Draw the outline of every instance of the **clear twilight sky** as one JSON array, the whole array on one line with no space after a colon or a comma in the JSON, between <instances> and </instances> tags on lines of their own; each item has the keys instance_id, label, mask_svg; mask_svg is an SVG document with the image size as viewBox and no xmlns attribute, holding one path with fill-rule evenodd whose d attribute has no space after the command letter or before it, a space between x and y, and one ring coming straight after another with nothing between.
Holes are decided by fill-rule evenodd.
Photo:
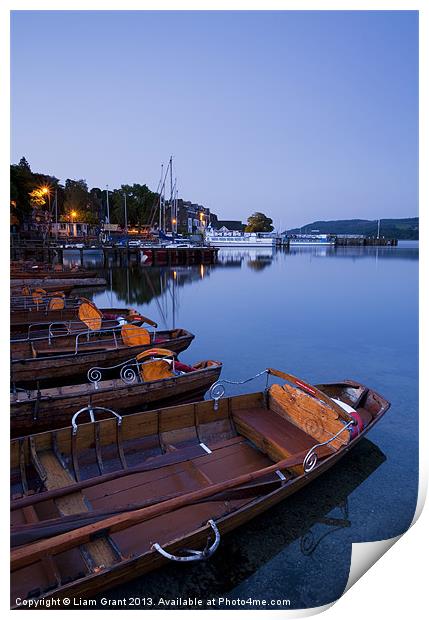
<instances>
[{"instance_id":1,"label":"clear twilight sky","mask_svg":"<svg viewBox=\"0 0 429 620\"><path fill-rule=\"evenodd\" d=\"M277 227L289 228L320 219L410 217L418 215L418 13L413 11L359 12L83 12L21 11L12 13L11 28L12 147L10 160L16 164L24 154L34 171L50 173L64 182L66 178L85 178L90 186L117 188L121 183L146 183L155 191L160 174L160 164L174 156L180 197L204 204L224 219L245 219L252 211L261 210L273 218Z\"/></svg>"}]
</instances>

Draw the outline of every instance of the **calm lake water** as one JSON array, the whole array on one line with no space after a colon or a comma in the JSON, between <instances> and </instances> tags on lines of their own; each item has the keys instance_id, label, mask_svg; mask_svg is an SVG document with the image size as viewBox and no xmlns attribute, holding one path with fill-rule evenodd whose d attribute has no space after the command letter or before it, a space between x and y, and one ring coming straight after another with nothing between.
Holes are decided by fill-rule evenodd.
<instances>
[{"instance_id":1,"label":"calm lake water","mask_svg":"<svg viewBox=\"0 0 429 620\"><path fill-rule=\"evenodd\" d=\"M348 578L352 542L373 541L393 537L405 531L412 520L416 504L418 477L418 242L403 242L396 248L299 248L288 251L222 249L217 265L169 268L132 266L105 270L109 288L92 296L97 305L130 305L158 322L161 328L184 327L196 334L195 342L180 356L185 363L210 358L223 361L223 378L242 381L269 366L291 372L313 383L353 378L374 388L393 403L389 412L358 446L326 475L267 513L224 538L215 556L205 564L173 565L110 591L108 597L138 596L153 599L153 608L158 607L158 599L180 597L278 599L270 608L283 608L282 599L290 599L290 608L312 607L325 604L341 596ZM264 388L264 379L242 386L228 386L227 395ZM96 264L96 254L87 260ZM259 607L246 604L241 609ZM229 607L221 602L217 608Z\"/></svg>"}]
</instances>

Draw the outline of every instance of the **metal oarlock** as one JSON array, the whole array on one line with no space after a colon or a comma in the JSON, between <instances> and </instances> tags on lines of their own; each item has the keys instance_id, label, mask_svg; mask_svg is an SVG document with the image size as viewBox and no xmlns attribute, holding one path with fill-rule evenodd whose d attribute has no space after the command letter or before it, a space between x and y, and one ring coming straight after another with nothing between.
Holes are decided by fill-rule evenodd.
<instances>
[{"instance_id":1,"label":"metal oarlock","mask_svg":"<svg viewBox=\"0 0 429 620\"><path fill-rule=\"evenodd\" d=\"M182 562L203 561L209 559L216 551L220 543L220 533L214 520L210 519L207 523L212 529L215 535L215 540L210 546L210 538L207 539L207 544L204 550L200 551L189 549L184 550L191 554L187 556L179 556L171 554L164 549L159 543L155 543L152 545L152 549L156 550L163 556L171 561Z\"/></svg>"}]
</instances>

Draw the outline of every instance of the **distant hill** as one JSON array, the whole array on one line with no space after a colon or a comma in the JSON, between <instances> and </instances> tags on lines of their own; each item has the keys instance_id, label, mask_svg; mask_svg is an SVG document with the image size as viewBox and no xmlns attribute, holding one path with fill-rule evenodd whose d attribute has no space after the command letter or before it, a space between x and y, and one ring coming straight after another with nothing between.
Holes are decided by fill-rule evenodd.
<instances>
[{"instance_id":1,"label":"distant hill","mask_svg":"<svg viewBox=\"0 0 429 620\"><path fill-rule=\"evenodd\" d=\"M348 220L316 221L301 227L288 230L287 233L309 233L312 231L317 230L321 233L341 234L373 236L377 236L377 220L371 220L352 219ZM419 236L419 217L414 218L394 219L381 219L380 224L380 236L405 240L418 240Z\"/></svg>"}]
</instances>

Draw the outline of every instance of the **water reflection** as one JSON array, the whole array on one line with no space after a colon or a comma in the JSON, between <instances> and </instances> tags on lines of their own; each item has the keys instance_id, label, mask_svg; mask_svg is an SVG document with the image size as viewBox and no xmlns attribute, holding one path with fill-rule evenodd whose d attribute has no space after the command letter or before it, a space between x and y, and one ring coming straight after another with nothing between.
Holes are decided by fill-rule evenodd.
<instances>
[{"instance_id":1,"label":"water reflection","mask_svg":"<svg viewBox=\"0 0 429 620\"><path fill-rule=\"evenodd\" d=\"M153 301L158 315L166 328L175 327L181 300L181 289L194 283L209 278L217 271L225 269L237 269L254 272L270 271L275 264L285 269L285 277L290 268L294 267L295 259L300 259L301 269L307 260L311 262L320 258L349 259L355 260L362 259L373 261L376 267L383 259L409 260L418 261L418 244L411 247L388 247L384 248L358 247L349 248L325 246L317 247L293 247L289 249L251 248L220 249L217 263L205 265L156 266L146 267L132 261L128 267L112 266L106 269L102 265L102 254L95 252L85 254L85 264L97 267L100 274L106 278L107 286L103 293L98 289L86 289L82 291L83 295L93 299L100 307L124 305L134 307L147 306ZM76 261L76 252L69 252L64 260L70 262Z\"/></svg>"},{"instance_id":2,"label":"water reflection","mask_svg":"<svg viewBox=\"0 0 429 620\"><path fill-rule=\"evenodd\" d=\"M403 244L400 243L397 247L391 246L381 247L359 246L344 247L342 246L319 246L306 247L299 246L284 250L289 256L300 256L330 258L344 258L352 259L363 258L375 260L382 259L398 259L403 260L405 259L418 260L418 242L406 242Z\"/></svg>"},{"instance_id":3,"label":"water reflection","mask_svg":"<svg viewBox=\"0 0 429 620\"><path fill-rule=\"evenodd\" d=\"M310 485L237 530L223 537L219 549L209 562L197 565L181 564L169 564L164 568L106 593L109 598L121 598L128 596L152 597L155 602L158 598L197 597L201 598L254 596L258 592L260 598L289 596L292 608L309 607L329 602L342 593L348 578L351 542L360 538L353 530L353 504L350 500L357 488L383 464L386 458L379 448L367 439L363 439L354 450L343 458L336 466ZM325 575L321 574L319 580L315 585L314 600L308 600L306 604L294 597L294 592L305 589L306 584L294 579L294 575L283 570L282 579L277 583L273 580L274 564L280 562L285 570L285 561L302 567L299 579L307 581L306 564L313 562L313 555L328 551L335 557L337 591L326 591ZM271 594L261 587L249 588L249 580L260 578L264 571L271 575L270 582Z\"/></svg>"}]
</instances>

